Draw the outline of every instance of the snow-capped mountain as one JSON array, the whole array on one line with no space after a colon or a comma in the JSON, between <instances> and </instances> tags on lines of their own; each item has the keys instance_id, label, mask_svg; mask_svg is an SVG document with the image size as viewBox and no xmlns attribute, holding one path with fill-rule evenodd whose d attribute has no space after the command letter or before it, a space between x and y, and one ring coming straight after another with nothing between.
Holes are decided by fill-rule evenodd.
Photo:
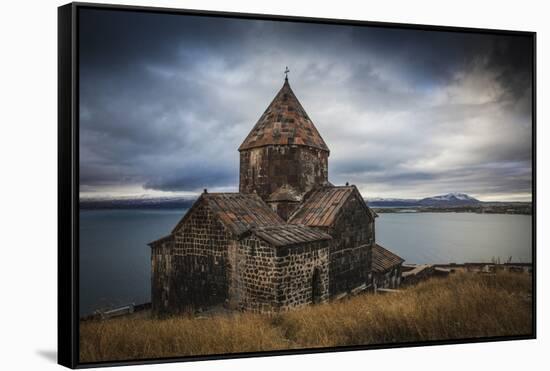
<instances>
[{"instance_id":1,"label":"snow-capped mountain","mask_svg":"<svg viewBox=\"0 0 550 371\"><path fill-rule=\"evenodd\" d=\"M422 205L429 206L436 205L434 206L445 205L466 205L479 204L480 201L466 194L462 193L448 193L450 194L441 195L422 199L418 202Z\"/></svg>"},{"instance_id":2,"label":"snow-capped mountain","mask_svg":"<svg viewBox=\"0 0 550 371\"><path fill-rule=\"evenodd\" d=\"M110 197L82 197L80 200L80 209L181 209L188 208L193 204L197 196L188 196L174 196L162 197L140 196L134 196L114 198ZM432 206L456 206L480 204L480 201L464 193L450 193L448 194L435 196L422 199L380 198L371 198L367 200L369 205L373 207L409 207Z\"/></svg>"},{"instance_id":3,"label":"snow-capped mountain","mask_svg":"<svg viewBox=\"0 0 550 371\"><path fill-rule=\"evenodd\" d=\"M372 198L368 199L369 205L375 207L403 207L426 206L449 206L472 205L481 203L482 202L464 193L455 193L457 192L420 199L378 198Z\"/></svg>"}]
</instances>

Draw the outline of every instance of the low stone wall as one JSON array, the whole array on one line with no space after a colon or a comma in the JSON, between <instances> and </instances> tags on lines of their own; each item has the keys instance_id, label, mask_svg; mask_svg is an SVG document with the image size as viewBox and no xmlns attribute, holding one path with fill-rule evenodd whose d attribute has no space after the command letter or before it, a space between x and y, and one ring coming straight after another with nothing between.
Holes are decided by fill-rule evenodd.
<instances>
[{"instance_id":1,"label":"low stone wall","mask_svg":"<svg viewBox=\"0 0 550 371\"><path fill-rule=\"evenodd\" d=\"M413 266L409 265L403 265L402 281L401 285L411 285L427 279L433 276L435 269L433 265L424 264L422 265L417 265Z\"/></svg>"},{"instance_id":2,"label":"low stone wall","mask_svg":"<svg viewBox=\"0 0 550 371\"><path fill-rule=\"evenodd\" d=\"M402 274L402 285L411 285L427 279L433 277L445 277L449 275L452 271L452 270L438 265L426 264L420 265L404 265L402 269L405 271Z\"/></svg>"}]
</instances>

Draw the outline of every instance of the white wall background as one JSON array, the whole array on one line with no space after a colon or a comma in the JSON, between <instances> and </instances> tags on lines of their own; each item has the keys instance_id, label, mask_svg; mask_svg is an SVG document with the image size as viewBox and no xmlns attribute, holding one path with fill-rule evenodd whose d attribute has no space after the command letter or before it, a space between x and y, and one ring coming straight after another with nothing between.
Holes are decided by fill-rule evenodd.
<instances>
[{"instance_id":1,"label":"white wall background","mask_svg":"<svg viewBox=\"0 0 550 371\"><path fill-rule=\"evenodd\" d=\"M20 1L13 0L2 2L0 28L0 194L0 241L2 251L0 269L0 368L6 370L44 370L60 368L55 362L56 351L56 229L57 145L56 141L57 109L57 7L64 2L51 0ZM512 0L408 1L380 0L371 2L344 0L326 2L287 0L254 1L250 0L192 0L186 1L118 1L124 4L320 17L411 23L536 31L538 35L538 183L538 314L538 339L534 341L507 342L292 356L131 367L131 369L180 370L220 370L229 368L243 370L320 369L325 370L338 369L357 370L386 368L434 370L491 369L514 370L532 368L539 369L548 363L549 336L548 301L548 274L545 270L549 255L545 250L550 239L547 232L549 199L544 190L550 186L547 162L550 158L550 131L547 126L549 97L550 29L544 0Z\"/></svg>"}]
</instances>

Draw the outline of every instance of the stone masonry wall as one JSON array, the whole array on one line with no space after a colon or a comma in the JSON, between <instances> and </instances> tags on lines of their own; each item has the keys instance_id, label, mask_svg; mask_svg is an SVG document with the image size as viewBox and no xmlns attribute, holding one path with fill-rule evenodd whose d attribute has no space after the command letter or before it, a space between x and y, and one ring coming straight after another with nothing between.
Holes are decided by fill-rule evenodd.
<instances>
[{"instance_id":1,"label":"stone masonry wall","mask_svg":"<svg viewBox=\"0 0 550 371\"><path fill-rule=\"evenodd\" d=\"M322 303L327 301L329 297L329 248L328 241L317 241L317 242L300 245L296 245L278 249L277 254L277 265L279 285L278 300L280 310L286 310L305 306L313 303L314 284L318 284L318 297L316 303ZM314 283L315 274L315 270L318 270L318 282Z\"/></svg>"},{"instance_id":2,"label":"stone masonry wall","mask_svg":"<svg viewBox=\"0 0 550 371\"><path fill-rule=\"evenodd\" d=\"M172 271L172 261L171 257L172 241L155 244L151 249L151 293L152 311L155 313L160 314L168 312L168 297L170 290L169 284Z\"/></svg>"},{"instance_id":3,"label":"stone masonry wall","mask_svg":"<svg viewBox=\"0 0 550 371\"><path fill-rule=\"evenodd\" d=\"M154 272L156 282L156 277L163 277L168 278L167 304L163 304L162 308L165 313L174 313L192 311L217 305L224 304L228 298L229 291L227 250L231 237L220 222L216 220L205 205L199 205L186 221L174 234L174 243L170 251L164 251L163 259L169 260L164 272L160 271ZM163 297L158 292L158 285L153 285L152 299L154 308L161 308L154 302Z\"/></svg>"},{"instance_id":4,"label":"stone masonry wall","mask_svg":"<svg viewBox=\"0 0 550 371\"><path fill-rule=\"evenodd\" d=\"M328 266L329 254L327 241L323 241L286 247L275 247L253 236L251 236L231 246L229 256L235 270L231 274L230 307L237 309L260 312L271 312L281 310L286 310L311 304L313 300L313 288L314 270L318 270L319 297L317 302L325 302L328 298Z\"/></svg>"},{"instance_id":5,"label":"stone masonry wall","mask_svg":"<svg viewBox=\"0 0 550 371\"><path fill-rule=\"evenodd\" d=\"M386 288L395 289L399 287L401 283L401 266L396 266L391 269L385 272L374 273L373 279L373 283L375 286L375 288Z\"/></svg>"},{"instance_id":6,"label":"stone masonry wall","mask_svg":"<svg viewBox=\"0 0 550 371\"><path fill-rule=\"evenodd\" d=\"M231 271L231 277L230 298L229 302L231 307L236 309L260 312L266 312L271 311L277 308L276 256L274 247L253 236L250 236L230 246L229 253L231 265L235 268Z\"/></svg>"},{"instance_id":7,"label":"stone masonry wall","mask_svg":"<svg viewBox=\"0 0 550 371\"><path fill-rule=\"evenodd\" d=\"M329 289L330 297L335 297L344 293L348 293L357 288L370 283L369 273L371 273L372 261L372 246L374 243L374 222L358 199L355 196L348 199L342 209L343 210L336 223L328 232L333 238L330 250L330 266Z\"/></svg>"},{"instance_id":8,"label":"stone masonry wall","mask_svg":"<svg viewBox=\"0 0 550 371\"><path fill-rule=\"evenodd\" d=\"M256 191L264 200L285 183L295 188L301 195L318 185L325 185L328 180L328 152L317 149L299 145L271 145L240 151L240 182L239 191L243 193L252 193Z\"/></svg>"}]
</instances>

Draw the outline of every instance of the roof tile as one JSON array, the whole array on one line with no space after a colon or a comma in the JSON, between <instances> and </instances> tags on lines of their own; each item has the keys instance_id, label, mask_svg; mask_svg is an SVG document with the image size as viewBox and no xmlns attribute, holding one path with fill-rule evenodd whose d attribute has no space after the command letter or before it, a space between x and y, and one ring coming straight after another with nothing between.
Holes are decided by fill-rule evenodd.
<instances>
[{"instance_id":1,"label":"roof tile","mask_svg":"<svg viewBox=\"0 0 550 371\"><path fill-rule=\"evenodd\" d=\"M180 226L192 212L193 208L199 203L206 202L210 209L229 230L234 234L238 236L245 232L251 228L258 226L278 225L286 222L275 212L256 194L232 193L203 193L174 229L173 232L177 230Z\"/></svg>"},{"instance_id":2,"label":"roof tile","mask_svg":"<svg viewBox=\"0 0 550 371\"><path fill-rule=\"evenodd\" d=\"M300 225L284 224L274 226L256 227L251 229L250 232L260 238L275 246L285 246L318 241L329 240L333 238L329 235L316 229Z\"/></svg>"},{"instance_id":3,"label":"roof tile","mask_svg":"<svg viewBox=\"0 0 550 371\"><path fill-rule=\"evenodd\" d=\"M377 244L374 244L372 252L372 267L373 271L380 273L388 270L395 266L400 264L404 262L405 260L381 246Z\"/></svg>"},{"instance_id":4,"label":"roof tile","mask_svg":"<svg viewBox=\"0 0 550 371\"><path fill-rule=\"evenodd\" d=\"M314 191L310 194L297 211L289 218L289 223L320 227L327 227L333 224L338 213L348 198L356 189L352 186L333 187L320 188Z\"/></svg>"},{"instance_id":5,"label":"roof tile","mask_svg":"<svg viewBox=\"0 0 550 371\"><path fill-rule=\"evenodd\" d=\"M239 151L269 145L284 145L291 144L304 145L320 149L325 151L329 151L327 146L291 89L287 79L285 83L239 148Z\"/></svg>"}]
</instances>

